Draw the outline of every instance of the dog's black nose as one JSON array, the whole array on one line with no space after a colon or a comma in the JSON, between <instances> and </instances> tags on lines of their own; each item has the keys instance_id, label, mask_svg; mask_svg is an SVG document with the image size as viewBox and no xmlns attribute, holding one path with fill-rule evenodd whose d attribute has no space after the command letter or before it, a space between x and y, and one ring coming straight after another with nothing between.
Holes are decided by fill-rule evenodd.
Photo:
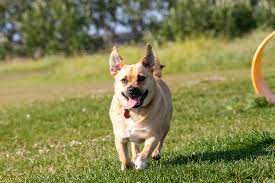
<instances>
[{"instance_id":1,"label":"dog's black nose","mask_svg":"<svg viewBox=\"0 0 275 183\"><path fill-rule=\"evenodd\" d=\"M140 95L140 91L139 88L135 87L129 87L128 90L128 92L131 96L136 97Z\"/></svg>"}]
</instances>

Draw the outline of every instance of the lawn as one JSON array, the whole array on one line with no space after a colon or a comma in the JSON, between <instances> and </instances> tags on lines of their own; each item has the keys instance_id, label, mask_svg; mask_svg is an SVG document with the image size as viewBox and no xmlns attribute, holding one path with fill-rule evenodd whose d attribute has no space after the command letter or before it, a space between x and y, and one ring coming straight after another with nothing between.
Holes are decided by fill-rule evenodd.
<instances>
[{"instance_id":1,"label":"lawn","mask_svg":"<svg viewBox=\"0 0 275 183\"><path fill-rule=\"evenodd\" d=\"M19 105L15 102L6 103L0 109L0 180L4 182L173 182L270 182L275 180L275 108L265 102L263 98L255 96L249 76L249 64L254 51L259 40L265 36L263 31L253 33L247 37L232 41L200 38L182 43L175 43L170 47L166 45L160 48L159 55L166 65L165 78L172 89L174 112L171 129L166 139L161 160L157 162L150 161L148 169L140 171L130 170L122 173L115 149L111 123L108 116L108 110L112 94L109 90L104 93L85 94L78 96L71 95L50 101L44 100ZM0 81L1 86L13 86L15 90L23 86L34 87L39 82L46 87L51 87L68 82L86 84L90 82L95 86L106 82L106 87L112 88L104 60L107 54L99 54L90 56L84 56L74 62L72 58L60 61L64 57L54 57L45 58L38 62L33 61L19 64L12 63L1 65L0 72L1 77L7 77L6 81ZM123 47L121 52L127 55L133 55L131 63L142 54L141 48L133 47ZM273 65L270 61L266 66L268 83L275 89L275 80L272 67ZM265 55L265 59L274 60L275 56L270 51ZM92 59L85 64L87 58L98 58L101 62ZM26 75L26 79L18 79L18 75ZM87 68L87 75L79 73ZM29 78L33 73L38 78ZM63 76L72 73L77 76ZM76 74L69 68L75 68ZM15 96L11 91L9 97ZM99 63L98 70L96 67L95 63ZM48 75L48 71L56 75ZM48 58L52 61L45 62ZM82 66L75 67L78 63ZM97 75L100 79L94 79Z\"/></svg>"}]
</instances>

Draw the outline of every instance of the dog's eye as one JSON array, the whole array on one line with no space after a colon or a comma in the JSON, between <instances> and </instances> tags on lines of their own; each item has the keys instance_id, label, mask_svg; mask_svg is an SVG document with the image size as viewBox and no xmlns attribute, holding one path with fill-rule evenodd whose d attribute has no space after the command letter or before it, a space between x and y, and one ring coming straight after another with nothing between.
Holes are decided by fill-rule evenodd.
<instances>
[{"instance_id":1,"label":"dog's eye","mask_svg":"<svg viewBox=\"0 0 275 183\"><path fill-rule=\"evenodd\" d=\"M145 80L145 76L139 75L138 78L138 82L141 82Z\"/></svg>"},{"instance_id":2,"label":"dog's eye","mask_svg":"<svg viewBox=\"0 0 275 183\"><path fill-rule=\"evenodd\" d=\"M121 81L123 84L127 84L128 82L129 81L125 78L121 79Z\"/></svg>"}]
</instances>

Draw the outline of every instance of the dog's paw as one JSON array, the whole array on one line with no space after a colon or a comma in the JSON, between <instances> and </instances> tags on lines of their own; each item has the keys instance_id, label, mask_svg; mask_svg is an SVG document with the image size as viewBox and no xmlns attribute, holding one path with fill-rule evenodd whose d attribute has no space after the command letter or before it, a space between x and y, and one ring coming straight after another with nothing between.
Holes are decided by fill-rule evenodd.
<instances>
[{"instance_id":1,"label":"dog's paw","mask_svg":"<svg viewBox=\"0 0 275 183\"><path fill-rule=\"evenodd\" d=\"M140 169L145 169L147 165L148 160L146 159L142 159L139 157L137 157L134 163L135 165L135 169L142 170Z\"/></svg>"},{"instance_id":2,"label":"dog's paw","mask_svg":"<svg viewBox=\"0 0 275 183\"><path fill-rule=\"evenodd\" d=\"M126 166L122 165L121 166L121 171L124 171L128 168Z\"/></svg>"},{"instance_id":3,"label":"dog's paw","mask_svg":"<svg viewBox=\"0 0 275 183\"><path fill-rule=\"evenodd\" d=\"M161 155L159 154L152 156L153 160L157 160L156 161L161 159Z\"/></svg>"},{"instance_id":4,"label":"dog's paw","mask_svg":"<svg viewBox=\"0 0 275 183\"><path fill-rule=\"evenodd\" d=\"M130 169L136 166L135 165L133 162L128 162L130 163L121 164L121 171L125 171L126 169Z\"/></svg>"}]
</instances>

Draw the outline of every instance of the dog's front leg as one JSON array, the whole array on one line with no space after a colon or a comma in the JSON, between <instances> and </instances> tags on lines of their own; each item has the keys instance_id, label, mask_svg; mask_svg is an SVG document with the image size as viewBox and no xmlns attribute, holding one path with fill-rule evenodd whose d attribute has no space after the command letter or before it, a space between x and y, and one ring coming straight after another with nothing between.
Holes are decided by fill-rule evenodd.
<instances>
[{"instance_id":1,"label":"dog's front leg","mask_svg":"<svg viewBox=\"0 0 275 183\"><path fill-rule=\"evenodd\" d=\"M144 169L147 165L148 159L151 155L154 150L158 144L159 141L158 138L154 137L152 137L148 138L145 142L145 143L144 147L142 151L138 156L135 161L135 168L138 169Z\"/></svg>"},{"instance_id":2,"label":"dog's front leg","mask_svg":"<svg viewBox=\"0 0 275 183\"><path fill-rule=\"evenodd\" d=\"M119 158L121 162L121 169L122 171L128 168L132 167L132 163L129 157L128 148L128 143L126 142L122 142L117 139L115 141L116 148L119 156Z\"/></svg>"},{"instance_id":3,"label":"dog's front leg","mask_svg":"<svg viewBox=\"0 0 275 183\"><path fill-rule=\"evenodd\" d=\"M138 154L140 153L140 148L138 144L131 142L131 146L132 158L132 162L135 162L136 159Z\"/></svg>"}]
</instances>

